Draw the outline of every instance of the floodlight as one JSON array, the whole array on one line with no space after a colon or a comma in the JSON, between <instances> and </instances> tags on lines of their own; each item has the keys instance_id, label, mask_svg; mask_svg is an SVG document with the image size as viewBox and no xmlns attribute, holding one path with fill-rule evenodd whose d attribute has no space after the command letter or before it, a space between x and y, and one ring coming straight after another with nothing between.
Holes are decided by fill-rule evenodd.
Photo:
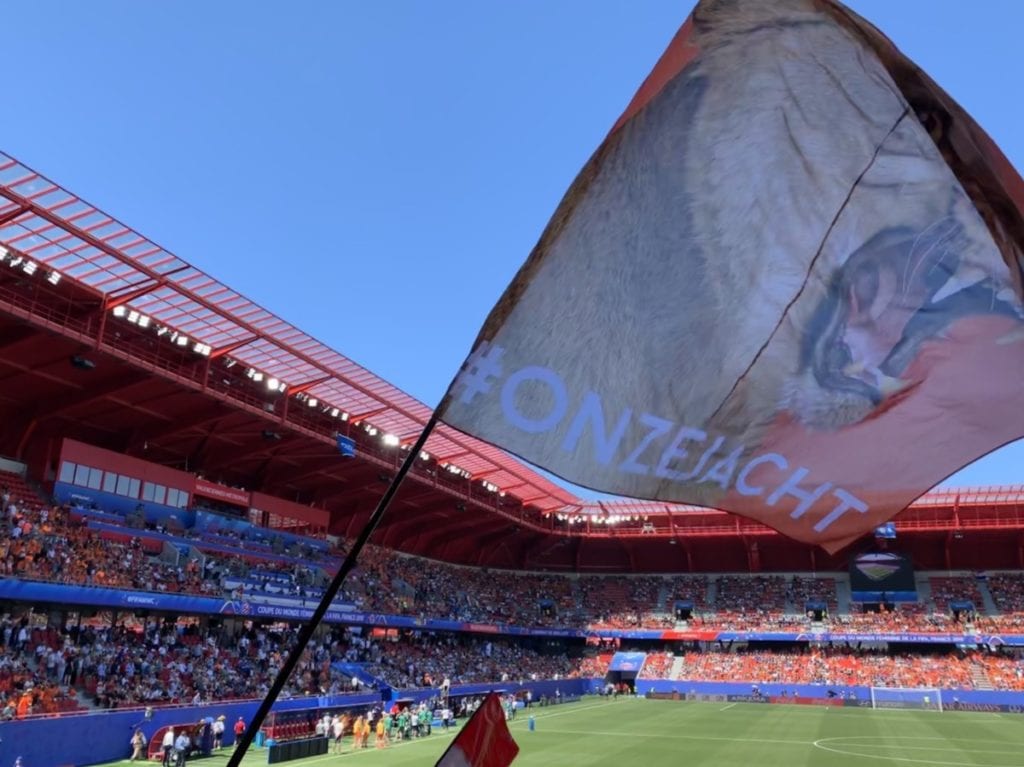
<instances>
[{"instance_id":1,"label":"floodlight","mask_svg":"<svg viewBox=\"0 0 1024 767\"><path fill-rule=\"evenodd\" d=\"M113 308L112 312L115 317L124 317L127 313L127 308L123 305L118 305Z\"/></svg>"},{"instance_id":2,"label":"floodlight","mask_svg":"<svg viewBox=\"0 0 1024 767\"><path fill-rule=\"evenodd\" d=\"M56 286L60 282L61 278L61 273L54 271L50 271L47 276L47 280L51 285Z\"/></svg>"}]
</instances>

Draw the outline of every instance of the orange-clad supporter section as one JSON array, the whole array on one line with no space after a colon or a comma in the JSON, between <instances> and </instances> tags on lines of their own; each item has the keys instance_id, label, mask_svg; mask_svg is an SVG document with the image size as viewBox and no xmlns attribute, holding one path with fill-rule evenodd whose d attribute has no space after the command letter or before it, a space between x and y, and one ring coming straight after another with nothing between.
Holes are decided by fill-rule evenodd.
<instances>
[{"instance_id":1,"label":"orange-clad supporter section","mask_svg":"<svg viewBox=\"0 0 1024 767\"><path fill-rule=\"evenodd\" d=\"M974 689L972 667L979 665L984 668L982 661L972 656L945 654L923 656L906 654L887 655L849 650L809 651L797 652L686 653L677 678L707 681L766 683L815 684L842 686L935 687L950 689ZM1019 664L1010 658L992 658L988 661L1012 674Z\"/></svg>"}]
</instances>

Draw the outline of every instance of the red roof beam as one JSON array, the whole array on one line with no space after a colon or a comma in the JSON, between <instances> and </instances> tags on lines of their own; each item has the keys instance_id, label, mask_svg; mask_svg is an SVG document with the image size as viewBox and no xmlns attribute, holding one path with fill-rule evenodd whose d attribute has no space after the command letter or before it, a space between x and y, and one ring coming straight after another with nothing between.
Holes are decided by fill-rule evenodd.
<instances>
[{"instance_id":1,"label":"red roof beam","mask_svg":"<svg viewBox=\"0 0 1024 767\"><path fill-rule=\"evenodd\" d=\"M255 336L249 337L216 349L212 350L209 356L210 359L216 359L251 343L259 338Z\"/></svg>"},{"instance_id":2,"label":"red roof beam","mask_svg":"<svg viewBox=\"0 0 1024 767\"><path fill-rule=\"evenodd\" d=\"M334 376L329 375L321 378L294 385L289 385L289 394L298 395L307 392L314 387L332 379Z\"/></svg>"}]
</instances>

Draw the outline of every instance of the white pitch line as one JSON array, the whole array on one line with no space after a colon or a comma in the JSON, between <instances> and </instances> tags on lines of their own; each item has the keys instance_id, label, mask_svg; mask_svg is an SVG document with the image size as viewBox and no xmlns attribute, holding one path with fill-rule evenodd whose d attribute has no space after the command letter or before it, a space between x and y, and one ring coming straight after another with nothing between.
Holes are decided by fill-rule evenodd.
<instances>
[{"instance_id":1,"label":"white pitch line","mask_svg":"<svg viewBox=\"0 0 1024 767\"><path fill-rule=\"evenodd\" d=\"M816 744L812 741L800 740L789 740L758 738L743 738L694 735L666 734L658 733L657 738L705 741L768 743L812 747ZM548 733L574 735L628 737L647 738L651 737L649 733L641 733L602 730L599 734L592 731L560 730L546 730Z\"/></svg>"},{"instance_id":2,"label":"white pitch line","mask_svg":"<svg viewBox=\"0 0 1024 767\"><path fill-rule=\"evenodd\" d=\"M736 702L729 704L724 707L719 709L719 711L724 711L728 710L739 704Z\"/></svg>"}]
</instances>

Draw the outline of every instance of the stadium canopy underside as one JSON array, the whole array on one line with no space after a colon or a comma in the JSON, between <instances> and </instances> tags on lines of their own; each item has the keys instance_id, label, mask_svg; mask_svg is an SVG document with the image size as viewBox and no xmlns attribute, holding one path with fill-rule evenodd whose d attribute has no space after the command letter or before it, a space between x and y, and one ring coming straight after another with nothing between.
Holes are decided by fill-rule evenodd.
<instances>
[{"instance_id":1,"label":"stadium canopy underside","mask_svg":"<svg viewBox=\"0 0 1024 767\"><path fill-rule=\"evenodd\" d=\"M329 533L355 536L430 414L425 405L9 157L0 154L0 419L0 454L27 462L39 480L53 479L61 439L67 437L330 511ZM834 555L786 539L766 527L722 512L644 502L595 503L581 500L501 451L442 426L426 447L374 541L406 552L477 566L596 572L835 570L844 568L849 552ZM924 569L1024 567L1024 487L933 493L897 517L898 544ZM356 440L356 457L343 458L337 447L338 433Z\"/></svg>"}]
</instances>

